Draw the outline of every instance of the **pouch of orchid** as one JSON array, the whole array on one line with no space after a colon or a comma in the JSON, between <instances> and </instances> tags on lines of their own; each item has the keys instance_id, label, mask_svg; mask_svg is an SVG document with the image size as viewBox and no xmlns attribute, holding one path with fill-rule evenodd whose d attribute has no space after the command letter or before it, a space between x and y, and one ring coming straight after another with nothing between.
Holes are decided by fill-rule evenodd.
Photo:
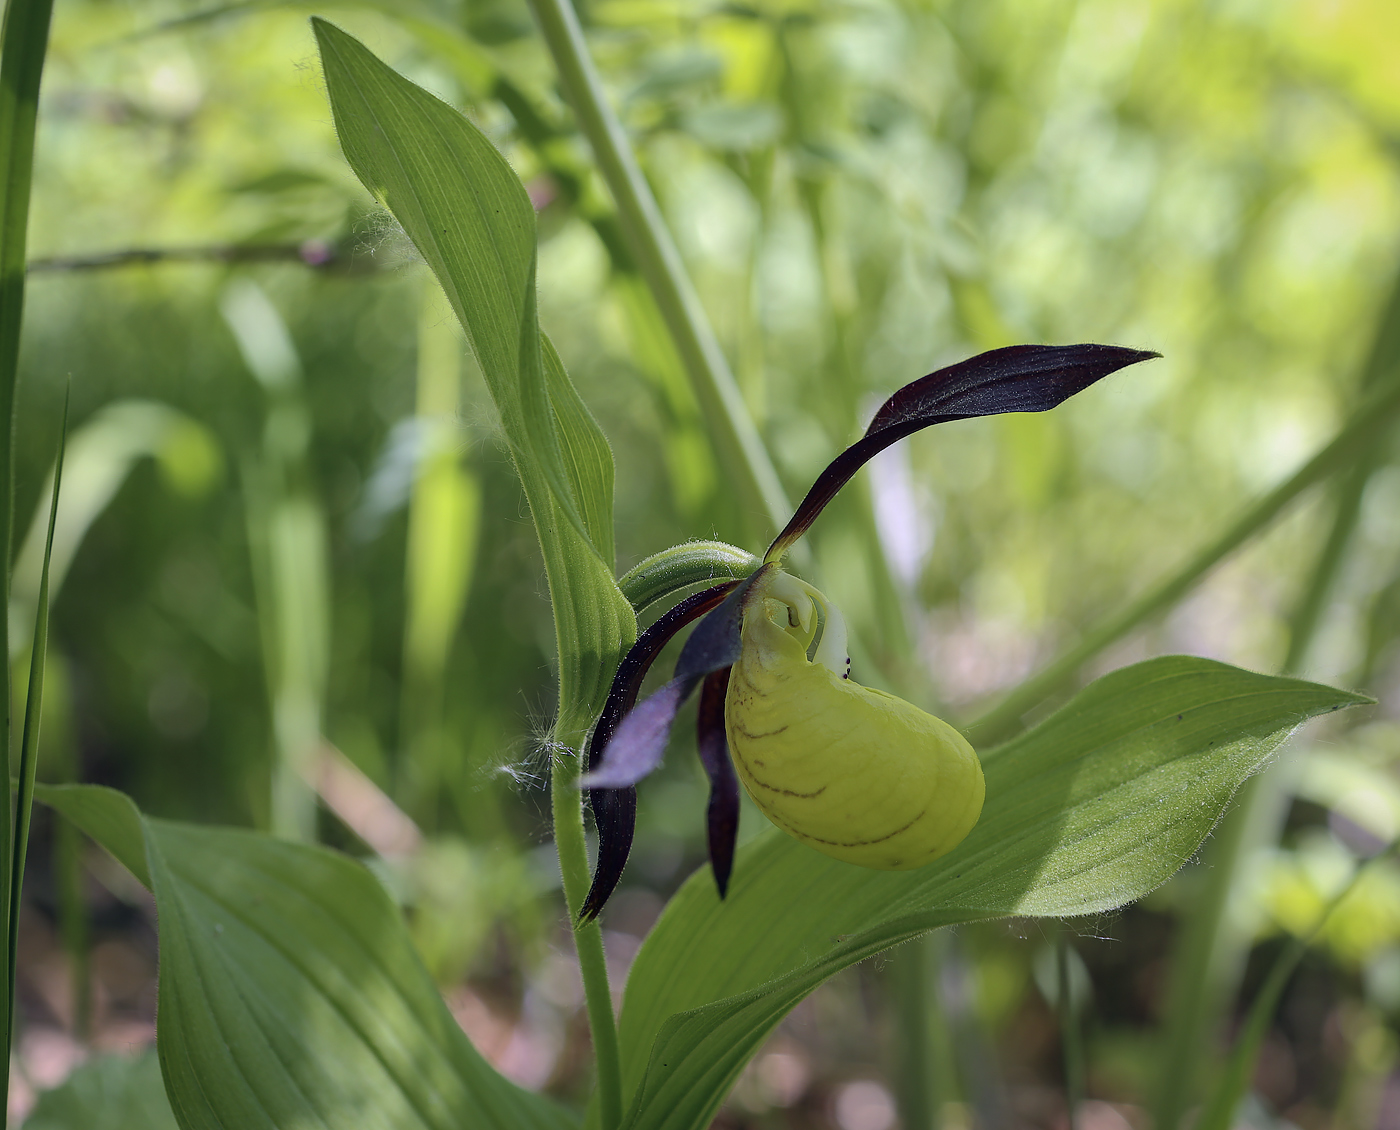
<instances>
[{"instance_id":1,"label":"pouch of orchid","mask_svg":"<svg viewBox=\"0 0 1400 1130\"><path fill-rule=\"evenodd\" d=\"M847 862L876 869L917 869L954 849L980 816L984 794L982 769L974 749L955 728L898 698L851 681L842 614L816 588L782 569L787 552L861 466L891 444L933 424L1002 413L1047 411L1110 373L1159 354L1119 347L1087 344L1066 346L1015 346L994 350L925 376L899 390L880 407L864 436L824 469L754 571L683 599L643 632L621 663L589 745L586 786L599 832L598 863L582 916L597 916L620 879L632 843L637 782L658 767L677 711L698 686L698 752L711 787L707 813L708 854L721 898L727 889L738 832L740 780L756 805L775 825L815 849ZM636 702L645 674L668 640L702 616L682 650L672 679L647 699Z\"/></svg>"}]
</instances>

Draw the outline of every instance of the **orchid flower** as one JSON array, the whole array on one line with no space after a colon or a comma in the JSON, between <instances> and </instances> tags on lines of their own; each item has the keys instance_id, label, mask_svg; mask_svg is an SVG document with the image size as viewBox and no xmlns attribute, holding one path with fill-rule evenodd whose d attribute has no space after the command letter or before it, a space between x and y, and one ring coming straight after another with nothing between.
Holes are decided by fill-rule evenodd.
<instances>
[{"instance_id":1,"label":"orchid flower","mask_svg":"<svg viewBox=\"0 0 1400 1130\"><path fill-rule=\"evenodd\" d=\"M861 466L891 444L933 424L1002 413L1047 411L1110 373L1159 354L1119 347L1085 344L1066 346L1015 346L997 349L924 376L897 391L878 410L863 437L840 454L818 477L789 522L750 573L684 598L645 630L622 660L589 744L588 771L579 782L588 789L599 835L598 862L582 916L596 917L621 878L635 829L636 783L658 766L680 706L699 688L698 751L711 788L707 812L708 851L719 894L724 897L732 869L738 825L740 781L769 820L795 838L833 857L870 868L897 870L919 868L955 848L978 821L985 793L980 762L971 745L955 728L897 697L852 682L842 615L820 591L782 568L787 552ZM637 704L644 675L669 639L698 618L669 682Z\"/></svg>"}]
</instances>

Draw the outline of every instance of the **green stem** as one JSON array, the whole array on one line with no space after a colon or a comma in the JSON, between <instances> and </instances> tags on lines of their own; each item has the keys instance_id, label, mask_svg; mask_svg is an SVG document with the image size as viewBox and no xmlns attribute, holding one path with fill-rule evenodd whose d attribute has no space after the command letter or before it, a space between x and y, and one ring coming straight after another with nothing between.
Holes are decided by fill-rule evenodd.
<instances>
[{"instance_id":1,"label":"green stem","mask_svg":"<svg viewBox=\"0 0 1400 1130\"><path fill-rule=\"evenodd\" d=\"M1147 620L1171 607L1225 558L1273 522L1286 507L1304 491L1334 473L1353 464L1389 428L1400 409L1400 381L1390 383L1362 403L1331 441L1286 481L1255 502L1228 529L1176 572L1115 615L1091 628L1073 647L1009 694L999 704L965 728L981 744L990 744L1009 736L1020 726L1024 715L1068 682L1082 665Z\"/></svg>"},{"instance_id":2,"label":"green stem","mask_svg":"<svg viewBox=\"0 0 1400 1130\"><path fill-rule=\"evenodd\" d=\"M749 506L760 511L770 528L780 528L791 514L791 506L666 225L621 124L608 101L569 0L530 0L532 11L558 71L563 92L593 150L599 169L613 196L627 243L666 323L705 414L711 434L718 437Z\"/></svg>"},{"instance_id":3,"label":"green stem","mask_svg":"<svg viewBox=\"0 0 1400 1130\"><path fill-rule=\"evenodd\" d=\"M890 955L889 988L896 1011L896 1031L898 1035L896 1074L900 1120L905 1130L938 1130L940 1103L933 1071L933 1034L934 1020L930 990L930 976L933 957L930 943L932 936L926 934L899 947Z\"/></svg>"},{"instance_id":4,"label":"green stem","mask_svg":"<svg viewBox=\"0 0 1400 1130\"><path fill-rule=\"evenodd\" d=\"M600 926L596 919L580 923L579 914L588 890L590 879L584 831L581 792L577 784L581 752L561 745L553 758L551 789L554 831L566 904L573 930L585 995L585 1005L591 1029L598 1080L599 1107L602 1130L617 1130L622 1120L620 1052Z\"/></svg>"},{"instance_id":5,"label":"green stem","mask_svg":"<svg viewBox=\"0 0 1400 1130\"><path fill-rule=\"evenodd\" d=\"M1084 1073L1082 1036L1072 990L1070 960L1069 927L1061 921L1058 925L1055 941L1057 998L1056 1004L1060 1022L1064 1077L1069 1130L1077 1130L1079 1107L1082 1099Z\"/></svg>"},{"instance_id":6,"label":"green stem","mask_svg":"<svg viewBox=\"0 0 1400 1130\"><path fill-rule=\"evenodd\" d=\"M92 1000L89 922L83 894L82 833L71 821L55 814L53 818L53 855L61 940L69 960L71 990L73 994L72 1033L80 1043L87 1044L91 1037ZM73 773L66 773L63 783L76 783Z\"/></svg>"}]
</instances>

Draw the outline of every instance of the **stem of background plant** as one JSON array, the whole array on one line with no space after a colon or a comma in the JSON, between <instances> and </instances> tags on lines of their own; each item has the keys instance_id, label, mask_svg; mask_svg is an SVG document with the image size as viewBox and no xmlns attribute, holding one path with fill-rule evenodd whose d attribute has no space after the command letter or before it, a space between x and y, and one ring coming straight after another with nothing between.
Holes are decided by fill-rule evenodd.
<instances>
[{"instance_id":1,"label":"stem of background plant","mask_svg":"<svg viewBox=\"0 0 1400 1130\"><path fill-rule=\"evenodd\" d=\"M24 293L27 226L31 191L37 103L51 20L52 0L8 0L0 33L0 560L4 578L0 601L0 637L8 656L10 569L13 542L15 394ZM7 788L0 825L0 885L0 906L10 906L14 817ZM0 686L4 715L0 722L0 760L9 776L11 741L11 672L6 660ZM11 1031L7 1025L0 1048L5 1079L0 1084L0 1112L7 1107ZM12 1011L11 990L7 985L3 1009L7 1015ZM0 928L0 938L8 939L10 930ZM8 967L11 954L2 955Z\"/></svg>"},{"instance_id":2,"label":"stem of background plant","mask_svg":"<svg viewBox=\"0 0 1400 1130\"><path fill-rule=\"evenodd\" d=\"M600 925L596 919L580 923L579 914L589 889L590 873L585 840L581 793L577 783L582 755L581 748L559 744L554 751L551 779L551 797L554 831L567 909L572 924L594 1048L602 1130L617 1130L623 1120L619 1044Z\"/></svg>"},{"instance_id":3,"label":"stem of background plant","mask_svg":"<svg viewBox=\"0 0 1400 1130\"><path fill-rule=\"evenodd\" d=\"M459 746L445 723L445 673L469 589L479 533L481 484L464 464L456 425L464 348L454 316L436 279L425 271L419 309L416 411L420 455L410 495L404 570L406 603L399 723L403 804L426 832L435 830L444 792L457 803L462 823L484 839L502 818L489 792L477 804L469 802L478 789L456 787L456 778L462 777Z\"/></svg>"},{"instance_id":4,"label":"stem of background plant","mask_svg":"<svg viewBox=\"0 0 1400 1130\"><path fill-rule=\"evenodd\" d=\"M531 9L558 71L563 92L593 150L599 169L613 196L628 245L666 323L705 414L711 434L717 438L750 508L760 511L771 528L779 529L791 514L791 506L666 225L621 124L608 101L569 0L530 0Z\"/></svg>"},{"instance_id":5,"label":"stem of background plant","mask_svg":"<svg viewBox=\"0 0 1400 1130\"><path fill-rule=\"evenodd\" d=\"M1202 891L1175 960L1170 980L1166 1049L1154 1104L1154 1125L1160 1130L1174 1130L1191 1101L1204 1064L1215 1057L1216 1036L1229 1003L1234 1000L1249 944L1233 921L1228 909L1248 894L1240 889L1245 862L1256 850L1277 838L1287 803L1285 763L1278 763L1245 784L1207 852ZM1367 484L1382 462L1381 438L1368 444L1337 487L1331 527L1292 617L1284 673L1301 673L1358 521ZM1364 393L1384 384L1400 389L1400 280L1398 276L1377 324L1375 340L1360 381Z\"/></svg>"},{"instance_id":6,"label":"stem of background plant","mask_svg":"<svg viewBox=\"0 0 1400 1130\"><path fill-rule=\"evenodd\" d=\"M1079 1109L1083 1094L1083 1043L1078 1010L1071 979L1069 928L1065 922L1058 922L1056 926L1055 947L1056 969L1056 1010L1059 1016L1068 1125L1068 1130L1077 1130Z\"/></svg>"},{"instance_id":7,"label":"stem of background plant","mask_svg":"<svg viewBox=\"0 0 1400 1130\"><path fill-rule=\"evenodd\" d=\"M891 1001L896 1009L897 1057L895 1077L901 1125L907 1130L938 1130L941 1124L941 1100L932 1068L930 976L932 960L926 937L919 937L892 951L888 968Z\"/></svg>"},{"instance_id":8,"label":"stem of background plant","mask_svg":"<svg viewBox=\"0 0 1400 1130\"><path fill-rule=\"evenodd\" d=\"M1020 728L1025 715L1075 676L1082 665L1144 622L1172 607L1221 561L1267 527L1300 493L1336 472L1354 464L1394 421L1400 410L1400 381L1393 381L1364 400L1330 442L1292 476L1247 509L1221 536L1207 546L1173 575L1143 595L1118 614L1090 629L1073 647L1007 695L997 706L963 728L980 746L987 746L1010 736Z\"/></svg>"}]
</instances>

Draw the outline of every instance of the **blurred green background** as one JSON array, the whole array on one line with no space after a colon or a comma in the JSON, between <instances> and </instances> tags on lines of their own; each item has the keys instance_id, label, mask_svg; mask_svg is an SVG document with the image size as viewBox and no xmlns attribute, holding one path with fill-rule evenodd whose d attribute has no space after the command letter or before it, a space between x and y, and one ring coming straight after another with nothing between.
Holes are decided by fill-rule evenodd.
<instances>
[{"instance_id":1,"label":"blurred green background","mask_svg":"<svg viewBox=\"0 0 1400 1130\"><path fill-rule=\"evenodd\" d=\"M551 618L533 532L479 376L422 265L339 156L306 16L323 13L481 125L520 172L539 211L541 320L615 447L620 570L684 538L717 537L760 551L774 532L741 505L557 88L523 0L325 5L59 1L41 103L22 364L19 515L40 506L69 382L73 423L62 505L41 777L114 784L154 815L308 833L370 859L406 906L424 954L469 1033L515 1079L576 1099L587 1085L586 1036L549 843L544 743L553 707ZM880 456L819 521L806 568L853 624L856 677L966 722L1104 616L1161 579L1330 438L1351 407L1400 265L1400 9L1390 0L590 0L580 8L594 52L789 493L797 497L895 387L968 354L1017 341L1102 341L1161 351L1163 360L1119 374L1050 414L958 422ZM1295 745L1283 838L1250 856L1250 897L1232 908L1254 946L1239 1004L1247 1003L1285 937L1306 933L1363 856L1400 833L1400 467L1383 452L1367 480L1358 524L1302 671L1374 694L1381 704L1351 730L1327 729ZM1291 982L1255 1078L1257 1125L1400 1127L1400 868L1380 863L1353 892ZM134 1047L152 1038L153 913L116 867L43 818L23 944L22 1107L95 1047ZM966 928L942 945L946 1123L1063 1126L1049 943L1041 925ZM844 976L799 1008L741 1082L720 1124L887 1130L897 1038L878 962ZM1201 876L1194 867L1140 907L1070 929L1085 981L1090 1130L1140 1124L1159 1050L1167 962ZM1300 594L1331 520L1326 491L1315 491L1157 622L1095 660L1096 673L1154 653L1185 651L1278 671ZM704 779L680 736L663 771L642 786L639 835L622 891L604 918L616 981L666 896L703 857ZM32 611L39 561L20 550L14 601Z\"/></svg>"}]
</instances>

